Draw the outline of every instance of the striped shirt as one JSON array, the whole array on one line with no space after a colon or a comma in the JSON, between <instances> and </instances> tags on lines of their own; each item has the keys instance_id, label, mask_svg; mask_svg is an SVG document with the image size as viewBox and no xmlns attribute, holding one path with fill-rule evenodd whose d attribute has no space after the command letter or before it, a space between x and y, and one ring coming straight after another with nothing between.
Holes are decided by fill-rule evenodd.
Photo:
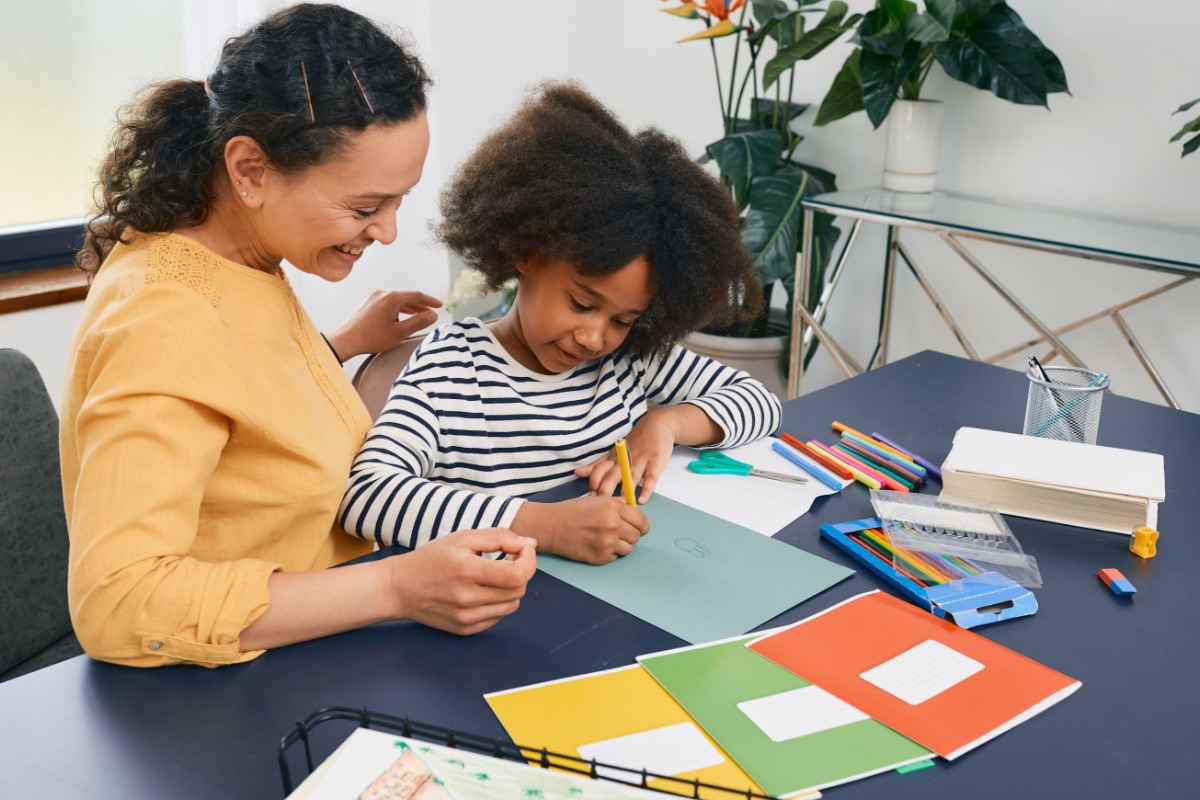
<instances>
[{"instance_id":1,"label":"striped shirt","mask_svg":"<svg viewBox=\"0 0 1200 800\"><path fill-rule=\"evenodd\" d=\"M688 401L701 408L726 434L718 446L731 447L770 435L780 424L780 401L762 384L745 373L678 346L668 356L652 359L621 353L582 363L567 372L549 375L534 372L514 361L480 320L469 318L439 328L419 347L393 388L387 403L354 462L339 514L344 530L382 544L415 547L435 537L461 528L508 527L526 496L574 479L574 470L603 456L647 411L647 403L667 405Z\"/></svg>"}]
</instances>

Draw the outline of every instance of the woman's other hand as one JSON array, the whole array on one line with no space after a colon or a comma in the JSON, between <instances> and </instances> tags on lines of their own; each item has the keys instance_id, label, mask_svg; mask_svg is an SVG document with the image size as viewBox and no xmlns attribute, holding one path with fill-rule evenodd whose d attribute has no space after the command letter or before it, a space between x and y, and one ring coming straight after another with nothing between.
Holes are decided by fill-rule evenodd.
<instances>
[{"instance_id":1,"label":"woman's other hand","mask_svg":"<svg viewBox=\"0 0 1200 800\"><path fill-rule=\"evenodd\" d=\"M385 560L392 566L392 589L398 605L395 617L411 620L456 634L465 635L483 631L517 609L528 582L536 570L535 542L505 529L488 529L459 531L433 540L406 554ZM497 560L480 556L481 553L504 552L504 557Z\"/></svg>"},{"instance_id":2,"label":"woman's other hand","mask_svg":"<svg viewBox=\"0 0 1200 800\"><path fill-rule=\"evenodd\" d=\"M442 301L421 292L374 290L358 305L336 330L328 334L328 339L339 359L344 362L358 355L381 352L391 348L438 320L434 309L442 306Z\"/></svg>"}]
</instances>

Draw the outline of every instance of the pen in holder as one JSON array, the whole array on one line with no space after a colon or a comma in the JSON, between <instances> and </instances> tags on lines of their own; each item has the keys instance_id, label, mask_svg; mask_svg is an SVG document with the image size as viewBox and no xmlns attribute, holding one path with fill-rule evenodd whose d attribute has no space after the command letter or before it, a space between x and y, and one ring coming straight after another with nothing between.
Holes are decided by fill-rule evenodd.
<instances>
[{"instance_id":1,"label":"pen in holder","mask_svg":"<svg viewBox=\"0 0 1200 800\"><path fill-rule=\"evenodd\" d=\"M1080 368L1068 367L1043 367L1032 358L1027 373L1029 385L1023 433L1027 435L1094 445L1097 437L1103 392L1109 385L1108 375Z\"/></svg>"}]
</instances>

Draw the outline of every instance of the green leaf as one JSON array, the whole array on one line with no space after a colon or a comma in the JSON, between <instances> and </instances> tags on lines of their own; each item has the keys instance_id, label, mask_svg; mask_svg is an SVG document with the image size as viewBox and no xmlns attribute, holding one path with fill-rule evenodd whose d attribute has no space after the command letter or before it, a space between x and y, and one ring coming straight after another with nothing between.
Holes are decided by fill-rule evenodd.
<instances>
[{"instance_id":1,"label":"green leaf","mask_svg":"<svg viewBox=\"0 0 1200 800\"><path fill-rule=\"evenodd\" d=\"M953 28L960 6L959 0L926 0L926 15L930 17L941 27L949 31Z\"/></svg>"},{"instance_id":2,"label":"green leaf","mask_svg":"<svg viewBox=\"0 0 1200 800\"><path fill-rule=\"evenodd\" d=\"M1020 36L1024 44L1031 52L1042 68L1046 83L1046 90L1047 94L1062 92L1069 92L1064 69L1058 57L1044 45L1038 37L1021 20Z\"/></svg>"},{"instance_id":3,"label":"green leaf","mask_svg":"<svg viewBox=\"0 0 1200 800\"><path fill-rule=\"evenodd\" d=\"M864 51L860 64L863 104L869 118L876 129L883 123L896 99L905 80L917 67L922 47L919 42L909 42L899 58Z\"/></svg>"},{"instance_id":4,"label":"green leaf","mask_svg":"<svg viewBox=\"0 0 1200 800\"><path fill-rule=\"evenodd\" d=\"M841 0L833 0L821 21L792 44L782 47L764 68L762 81L764 91L770 87L782 73L793 67L797 61L810 59L832 43L852 26L854 19L844 22L849 7Z\"/></svg>"},{"instance_id":5,"label":"green leaf","mask_svg":"<svg viewBox=\"0 0 1200 800\"><path fill-rule=\"evenodd\" d=\"M905 21L905 32L910 39L924 43L936 43L946 41L950 35L950 26L930 14L914 14Z\"/></svg>"},{"instance_id":6,"label":"green leaf","mask_svg":"<svg viewBox=\"0 0 1200 800\"><path fill-rule=\"evenodd\" d=\"M1186 156L1200 148L1200 135L1199 135L1187 141L1184 145L1181 157Z\"/></svg>"},{"instance_id":7,"label":"green leaf","mask_svg":"<svg viewBox=\"0 0 1200 800\"><path fill-rule=\"evenodd\" d=\"M1186 124L1168 141L1173 142L1177 141L1187 134L1200 131L1200 117L1197 117Z\"/></svg>"},{"instance_id":8,"label":"green leaf","mask_svg":"<svg viewBox=\"0 0 1200 800\"><path fill-rule=\"evenodd\" d=\"M1047 82L1045 69L1026 44L1024 23L1005 3L994 6L963 38L956 37L938 47L937 60L949 76L972 86L989 91L1001 99L1020 104L1047 106ZM866 81L864 65L864 86Z\"/></svg>"},{"instance_id":9,"label":"green leaf","mask_svg":"<svg viewBox=\"0 0 1200 800\"><path fill-rule=\"evenodd\" d=\"M782 0L751 0L751 7L755 21L759 24L760 27L764 26L770 21L789 13L788 5Z\"/></svg>"},{"instance_id":10,"label":"green leaf","mask_svg":"<svg viewBox=\"0 0 1200 800\"><path fill-rule=\"evenodd\" d=\"M757 177L751 183L752 203L742 221L741 237L754 262L761 284L765 286L774 281L794 274L801 216L801 199L806 193L809 176L805 173Z\"/></svg>"},{"instance_id":11,"label":"green leaf","mask_svg":"<svg viewBox=\"0 0 1200 800\"><path fill-rule=\"evenodd\" d=\"M739 208L745 208L748 201L751 181L756 177L772 174L779 159L784 145L782 136L776 130L760 130L732 134L707 146L706 152L716 163L722 175L728 179L734 191L734 198Z\"/></svg>"},{"instance_id":12,"label":"green leaf","mask_svg":"<svg viewBox=\"0 0 1200 800\"><path fill-rule=\"evenodd\" d=\"M898 57L902 56L907 40L903 31L903 17L893 17L887 7L879 6L863 16L854 39L865 52ZM909 13L915 12L917 6L908 2Z\"/></svg>"},{"instance_id":13,"label":"green leaf","mask_svg":"<svg viewBox=\"0 0 1200 800\"><path fill-rule=\"evenodd\" d=\"M992 8L1005 0L927 0L927 7L937 6L939 15L951 13L953 21L952 30L957 33L964 32L989 13Z\"/></svg>"},{"instance_id":14,"label":"green leaf","mask_svg":"<svg viewBox=\"0 0 1200 800\"><path fill-rule=\"evenodd\" d=\"M1173 114L1187 111L1198 103L1200 103L1200 97L1198 99L1191 101L1180 106Z\"/></svg>"},{"instance_id":15,"label":"green leaf","mask_svg":"<svg viewBox=\"0 0 1200 800\"><path fill-rule=\"evenodd\" d=\"M798 116L808 109L810 105L783 101L777 103L774 99L756 98L752 106L758 129L773 129L779 131L785 142L789 136L797 136L794 132L790 130L790 121ZM775 115L778 108L778 117Z\"/></svg>"},{"instance_id":16,"label":"green leaf","mask_svg":"<svg viewBox=\"0 0 1200 800\"><path fill-rule=\"evenodd\" d=\"M822 126L864 109L862 98L863 94L860 70L861 49L855 49L843 64L821 104L814 122L814 126Z\"/></svg>"}]
</instances>

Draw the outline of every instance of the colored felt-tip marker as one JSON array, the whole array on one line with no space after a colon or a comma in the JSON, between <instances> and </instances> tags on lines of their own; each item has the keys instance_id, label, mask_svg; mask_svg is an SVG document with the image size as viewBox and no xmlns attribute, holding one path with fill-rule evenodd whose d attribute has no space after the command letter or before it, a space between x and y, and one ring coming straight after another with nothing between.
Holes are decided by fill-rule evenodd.
<instances>
[{"instance_id":1,"label":"colored felt-tip marker","mask_svg":"<svg viewBox=\"0 0 1200 800\"><path fill-rule=\"evenodd\" d=\"M778 442L772 442L772 448L778 453L822 483L836 491L840 491L844 486L835 476L831 475L810 460L805 460L802 455L796 452L785 444Z\"/></svg>"},{"instance_id":2,"label":"colored felt-tip marker","mask_svg":"<svg viewBox=\"0 0 1200 800\"><path fill-rule=\"evenodd\" d=\"M877 490L882 488L882 483L876 479L863 472L863 471L841 459L838 459L849 469L855 480L871 488ZM826 447L815 441L807 443L818 447L828 454L830 458L839 458Z\"/></svg>"},{"instance_id":3,"label":"colored felt-tip marker","mask_svg":"<svg viewBox=\"0 0 1200 800\"><path fill-rule=\"evenodd\" d=\"M872 432L872 437L888 446L893 448L912 458L914 462L925 468L928 472L941 481L942 475L939 467L931 462L891 440L876 432Z\"/></svg>"},{"instance_id":4,"label":"colored felt-tip marker","mask_svg":"<svg viewBox=\"0 0 1200 800\"><path fill-rule=\"evenodd\" d=\"M622 487L624 498L629 505L636 508L637 504L630 463L627 444L624 439L620 439L615 442L615 448L622 481Z\"/></svg>"},{"instance_id":5,"label":"colored felt-tip marker","mask_svg":"<svg viewBox=\"0 0 1200 800\"><path fill-rule=\"evenodd\" d=\"M870 442L886 450L892 450L890 446L880 441L873 439L873 437L835 420L832 424L832 428L835 432L853 435ZM896 455L905 455L898 451L894 451Z\"/></svg>"},{"instance_id":6,"label":"colored felt-tip marker","mask_svg":"<svg viewBox=\"0 0 1200 800\"><path fill-rule=\"evenodd\" d=\"M853 475L843 464L825 455L822 451L807 444L784 432L781 437L784 441L803 454L808 456L826 469L844 480L853 480Z\"/></svg>"}]
</instances>

